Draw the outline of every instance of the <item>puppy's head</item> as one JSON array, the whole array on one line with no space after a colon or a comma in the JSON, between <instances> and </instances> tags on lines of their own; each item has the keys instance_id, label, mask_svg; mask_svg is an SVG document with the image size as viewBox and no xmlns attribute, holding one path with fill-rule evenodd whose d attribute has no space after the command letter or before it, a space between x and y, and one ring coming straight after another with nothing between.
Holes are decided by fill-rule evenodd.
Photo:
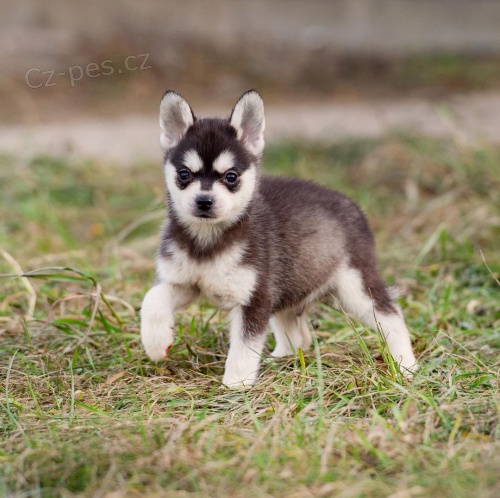
<instances>
[{"instance_id":1,"label":"puppy's head","mask_svg":"<svg viewBox=\"0 0 500 498\"><path fill-rule=\"evenodd\" d=\"M163 97L160 107L160 142L165 155L165 172L170 205L174 214L181 223L189 227L191 231L210 225L227 226L237 221L242 217L249 205L255 190L258 174L257 169L264 146L263 134L265 123L263 101L256 91L248 91L237 101L229 119L196 119L187 101L177 93L169 91Z\"/></svg>"}]
</instances>

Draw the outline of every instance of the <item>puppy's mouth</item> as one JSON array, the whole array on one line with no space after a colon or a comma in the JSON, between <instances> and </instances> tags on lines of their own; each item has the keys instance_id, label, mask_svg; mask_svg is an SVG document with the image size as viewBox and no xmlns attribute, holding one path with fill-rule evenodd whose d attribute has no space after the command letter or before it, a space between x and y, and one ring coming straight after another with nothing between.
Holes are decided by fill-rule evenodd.
<instances>
[{"instance_id":1,"label":"puppy's mouth","mask_svg":"<svg viewBox=\"0 0 500 498\"><path fill-rule=\"evenodd\" d=\"M199 213L201 214L196 214L195 217L203 219L214 219L217 217L215 216L210 214L204 213Z\"/></svg>"}]
</instances>

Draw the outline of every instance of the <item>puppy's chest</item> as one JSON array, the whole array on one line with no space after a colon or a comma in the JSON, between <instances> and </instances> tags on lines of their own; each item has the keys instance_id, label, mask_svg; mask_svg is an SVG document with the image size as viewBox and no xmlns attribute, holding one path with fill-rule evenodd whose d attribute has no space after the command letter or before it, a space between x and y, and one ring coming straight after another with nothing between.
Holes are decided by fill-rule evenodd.
<instances>
[{"instance_id":1,"label":"puppy's chest","mask_svg":"<svg viewBox=\"0 0 500 498\"><path fill-rule=\"evenodd\" d=\"M231 308L236 305L245 305L249 302L256 284L257 276L255 269L242 263L245 251L244 245L237 244L207 260L198 260L190 257L187 252L173 245L169 257L159 259L158 264L159 275L162 281L175 285L197 287L210 300L219 306L225 308Z\"/></svg>"}]
</instances>

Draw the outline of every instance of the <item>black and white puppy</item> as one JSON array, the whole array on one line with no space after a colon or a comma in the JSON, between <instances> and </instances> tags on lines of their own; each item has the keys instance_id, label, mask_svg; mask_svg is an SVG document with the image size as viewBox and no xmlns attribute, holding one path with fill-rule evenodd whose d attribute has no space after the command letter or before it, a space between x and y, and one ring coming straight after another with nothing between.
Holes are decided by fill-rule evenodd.
<instances>
[{"instance_id":1,"label":"black and white puppy","mask_svg":"<svg viewBox=\"0 0 500 498\"><path fill-rule=\"evenodd\" d=\"M374 242L367 220L356 204L341 194L303 180L260 176L260 159L263 151L265 122L263 101L256 91L248 91L237 102L229 119L196 119L186 99L169 90L162 99L160 109L160 142L163 150L167 191L168 217L163 230L158 258L156 283L144 297L141 314L141 337L146 352L153 361L165 358L174 340L174 311L187 305L201 293L218 306L229 311L230 325L230 344L223 380L224 385L235 387L251 386L256 382L269 322L276 340L276 347L272 355L278 357L293 354L296 348L308 349L312 341L305 314L308 308L318 300L328 301L370 327L381 331L392 355L403 371L410 374L417 368L408 331L399 308L393 301L377 270Z\"/></svg>"}]
</instances>

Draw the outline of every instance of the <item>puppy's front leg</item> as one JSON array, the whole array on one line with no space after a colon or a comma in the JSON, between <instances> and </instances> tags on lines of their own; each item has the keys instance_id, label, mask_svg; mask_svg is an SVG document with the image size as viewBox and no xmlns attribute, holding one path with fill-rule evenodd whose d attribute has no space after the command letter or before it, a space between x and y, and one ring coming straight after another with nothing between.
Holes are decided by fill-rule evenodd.
<instances>
[{"instance_id":1,"label":"puppy's front leg","mask_svg":"<svg viewBox=\"0 0 500 498\"><path fill-rule=\"evenodd\" d=\"M233 388L241 388L250 387L256 382L258 375L260 361L266 337L266 327L267 321L264 321L264 326L249 319L243 307L237 306L230 313L230 346L225 366L225 371L222 382L227 386Z\"/></svg>"},{"instance_id":2,"label":"puppy's front leg","mask_svg":"<svg viewBox=\"0 0 500 498\"><path fill-rule=\"evenodd\" d=\"M167 356L168 352L174 341L174 311L179 308L188 304L196 297L197 291L189 287L184 287L163 283L159 283L150 289L144 298L141 308L141 335L142 343L147 354L152 360L157 361Z\"/></svg>"}]
</instances>

